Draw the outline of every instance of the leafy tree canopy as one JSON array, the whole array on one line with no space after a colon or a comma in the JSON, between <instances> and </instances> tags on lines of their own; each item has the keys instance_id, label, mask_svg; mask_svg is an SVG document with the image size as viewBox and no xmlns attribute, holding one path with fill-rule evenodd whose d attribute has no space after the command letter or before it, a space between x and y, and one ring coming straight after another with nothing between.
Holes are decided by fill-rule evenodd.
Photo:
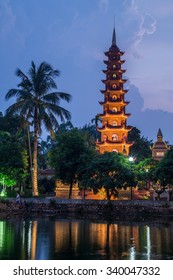
<instances>
[{"instance_id":1,"label":"leafy tree canopy","mask_svg":"<svg viewBox=\"0 0 173 280\"><path fill-rule=\"evenodd\" d=\"M159 163L157 168L156 169L155 175L158 180L160 180L161 185L164 187L167 185L173 185L173 148L171 148L165 155L161 161Z\"/></svg>"},{"instance_id":2,"label":"leafy tree canopy","mask_svg":"<svg viewBox=\"0 0 173 280\"><path fill-rule=\"evenodd\" d=\"M2 174L3 178L20 181L27 176L27 169L28 163L26 150L24 149L19 141L18 137L15 135L11 135L10 133L1 131L0 134L0 173Z\"/></svg>"},{"instance_id":3,"label":"leafy tree canopy","mask_svg":"<svg viewBox=\"0 0 173 280\"><path fill-rule=\"evenodd\" d=\"M96 194L100 189L104 188L106 192L108 201L113 195L114 198L117 194L117 189L130 186L136 185L134 178L134 174L129 162L127 158L122 155L115 153L106 153L102 154L98 154L90 161L86 167L81 167L80 180L83 185L87 187L92 188Z\"/></svg>"},{"instance_id":4,"label":"leafy tree canopy","mask_svg":"<svg viewBox=\"0 0 173 280\"><path fill-rule=\"evenodd\" d=\"M152 143L151 139L150 141L146 138L143 135L141 138L141 134L140 130L135 127L129 132L128 140L131 142L134 142L133 146L130 149L130 153L136 160L136 162L140 162L140 161L145 159L147 158L151 158L151 150L150 148L152 144Z\"/></svg>"},{"instance_id":5,"label":"leafy tree canopy","mask_svg":"<svg viewBox=\"0 0 173 280\"><path fill-rule=\"evenodd\" d=\"M57 178L61 180L63 183L70 184L69 197L71 197L73 184L78 180L78 175L80 166L85 166L95 153L95 151L90 144L90 138L84 133L75 127L74 129L59 134L57 138L57 146L51 151L49 155L50 161L51 166L55 168L55 173Z\"/></svg>"}]
</instances>

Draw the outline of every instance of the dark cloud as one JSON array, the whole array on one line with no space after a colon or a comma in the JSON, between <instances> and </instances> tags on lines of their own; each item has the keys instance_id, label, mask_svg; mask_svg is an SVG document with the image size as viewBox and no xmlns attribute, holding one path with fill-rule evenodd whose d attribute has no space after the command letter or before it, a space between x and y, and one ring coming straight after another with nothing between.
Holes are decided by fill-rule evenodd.
<instances>
[{"instance_id":1,"label":"dark cloud","mask_svg":"<svg viewBox=\"0 0 173 280\"><path fill-rule=\"evenodd\" d=\"M168 142L173 143L173 131L172 127L173 121L173 113L171 113L164 111L160 109L152 110L154 109L147 109L143 110L144 102L144 101L138 89L135 85L130 85L129 88L129 92L126 99L131 101L127 108L127 111L132 114L128 121L129 124L135 126L139 129L141 130L141 134L148 138L150 140L154 140L155 142L158 129L161 128L164 138L165 141L170 141Z\"/></svg>"}]
</instances>

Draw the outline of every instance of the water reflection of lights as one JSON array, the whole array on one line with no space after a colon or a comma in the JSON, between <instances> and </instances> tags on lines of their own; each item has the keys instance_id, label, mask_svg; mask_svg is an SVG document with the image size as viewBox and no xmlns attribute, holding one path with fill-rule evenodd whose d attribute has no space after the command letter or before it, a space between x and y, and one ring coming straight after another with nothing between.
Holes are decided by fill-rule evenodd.
<instances>
[{"instance_id":1,"label":"water reflection of lights","mask_svg":"<svg viewBox=\"0 0 173 280\"><path fill-rule=\"evenodd\" d=\"M130 260L135 260L136 258L136 253L135 242L135 238L131 237L130 240L130 248L129 252L130 256Z\"/></svg>"},{"instance_id":2,"label":"water reflection of lights","mask_svg":"<svg viewBox=\"0 0 173 280\"><path fill-rule=\"evenodd\" d=\"M35 260L36 254L37 237L37 229L38 221L33 221L32 224L32 235L31 233L32 237L32 239L31 243L32 241L31 250L31 259L34 260Z\"/></svg>"},{"instance_id":3,"label":"water reflection of lights","mask_svg":"<svg viewBox=\"0 0 173 280\"><path fill-rule=\"evenodd\" d=\"M151 244L150 233L150 229L147 225L147 234L146 232L147 236L147 260L150 260L151 248Z\"/></svg>"},{"instance_id":4,"label":"water reflection of lights","mask_svg":"<svg viewBox=\"0 0 173 280\"><path fill-rule=\"evenodd\" d=\"M28 235L28 245L27 243L28 247L27 245L27 252L30 259L31 256L31 238L32 234L31 233L32 225L32 221L29 222Z\"/></svg>"},{"instance_id":5,"label":"water reflection of lights","mask_svg":"<svg viewBox=\"0 0 173 280\"><path fill-rule=\"evenodd\" d=\"M25 244L25 221L23 221L22 226L22 246L26 245Z\"/></svg>"},{"instance_id":6,"label":"water reflection of lights","mask_svg":"<svg viewBox=\"0 0 173 280\"><path fill-rule=\"evenodd\" d=\"M0 221L0 248L2 248L4 240L4 236L5 222L4 221Z\"/></svg>"}]
</instances>

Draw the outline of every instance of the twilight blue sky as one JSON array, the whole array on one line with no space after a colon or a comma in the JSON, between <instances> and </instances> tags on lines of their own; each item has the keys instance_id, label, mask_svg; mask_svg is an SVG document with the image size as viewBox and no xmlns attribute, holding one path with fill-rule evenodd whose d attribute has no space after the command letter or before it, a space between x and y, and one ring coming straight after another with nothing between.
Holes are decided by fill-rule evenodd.
<instances>
[{"instance_id":1,"label":"twilight blue sky","mask_svg":"<svg viewBox=\"0 0 173 280\"><path fill-rule=\"evenodd\" d=\"M76 126L82 126L90 121L97 113L101 113L102 109L98 102L103 97L99 90L105 88L100 80L105 78L101 70L106 68L102 60L105 59L104 52L110 48L115 14L115 21L117 44L121 50L125 52L124 58L126 62L122 67L127 70L125 76L128 80L129 92L126 96L126 100L131 100L126 110L133 115L128 120L128 124L138 127L144 136L155 140L158 128L162 130L165 139L173 144L173 75L172 71L173 59L173 0L167 0L63 0L0 0L0 56L1 65L0 88L1 100L0 111L4 111L10 104L4 101L5 93L11 88L15 88L19 80L15 77L14 73L17 67L26 72L29 68L32 59L37 64L43 61L49 62L55 68L60 70L61 74L57 81L59 91L69 92L73 98L69 105L63 104L72 114L72 123Z\"/></svg>"}]
</instances>

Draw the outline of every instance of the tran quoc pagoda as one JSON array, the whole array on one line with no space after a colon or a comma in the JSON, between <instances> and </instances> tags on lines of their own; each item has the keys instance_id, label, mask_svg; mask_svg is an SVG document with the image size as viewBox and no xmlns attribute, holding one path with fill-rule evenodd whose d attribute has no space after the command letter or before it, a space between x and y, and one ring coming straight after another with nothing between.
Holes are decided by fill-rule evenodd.
<instances>
[{"instance_id":1,"label":"tran quoc pagoda","mask_svg":"<svg viewBox=\"0 0 173 280\"><path fill-rule=\"evenodd\" d=\"M102 123L101 127L97 127L97 131L101 132L101 142L97 141L97 145L100 153L109 152L115 152L123 154L128 156L130 147L134 144L128 142L128 134L132 127L133 126L127 126L127 118L131 115L126 112L126 106L130 103L127 101L125 101L125 96L129 90L123 88L127 80L123 78L123 74L127 71L122 68L122 64L126 61L120 58L125 54L117 47L116 40L115 28L114 26L112 40L112 44L108 51L104 54L108 57L104 62L106 65L106 70L103 70L103 72L106 76L105 80L101 80L105 86L105 89L100 91L103 95L104 101L99 102L103 109L103 113L98 115L98 116Z\"/></svg>"}]
</instances>

